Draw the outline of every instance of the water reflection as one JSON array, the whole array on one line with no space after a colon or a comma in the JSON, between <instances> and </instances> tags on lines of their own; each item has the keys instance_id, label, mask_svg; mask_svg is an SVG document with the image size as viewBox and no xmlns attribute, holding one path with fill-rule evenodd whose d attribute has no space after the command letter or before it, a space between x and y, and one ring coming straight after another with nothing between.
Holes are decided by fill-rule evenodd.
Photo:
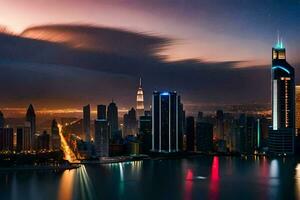
<instances>
[{"instance_id":1,"label":"water reflection","mask_svg":"<svg viewBox=\"0 0 300 200\"><path fill-rule=\"evenodd\" d=\"M65 171L64 171L60 180L58 192L58 199L61 200L70 200L72 199L73 191L74 184L75 170L67 170Z\"/></svg>"},{"instance_id":2,"label":"water reflection","mask_svg":"<svg viewBox=\"0 0 300 200\"><path fill-rule=\"evenodd\" d=\"M219 199L219 179L220 181L219 174L219 159L216 155L215 157L214 155L213 160L211 172L210 189L210 199L215 200L215 199Z\"/></svg>"},{"instance_id":3,"label":"water reflection","mask_svg":"<svg viewBox=\"0 0 300 200\"><path fill-rule=\"evenodd\" d=\"M280 183L279 176L279 164L278 160L274 159L275 160L272 160L270 164L269 178L269 194L271 198L276 198L276 197L278 193L278 187Z\"/></svg>"},{"instance_id":4,"label":"water reflection","mask_svg":"<svg viewBox=\"0 0 300 200\"><path fill-rule=\"evenodd\" d=\"M95 197L95 191L92 183L84 165L82 165L78 170L77 168L76 178L78 178L76 181L77 184L75 185L79 185L80 191L79 189L81 198L79 199L94 199Z\"/></svg>"},{"instance_id":5,"label":"water reflection","mask_svg":"<svg viewBox=\"0 0 300 200\"><path fill-rule=\"evenodd\" d=\"M185 193L184 198L186 200L190 200L192 199L192 195L193 179L193 171L190 169L188 169L185 179L185 191L184 195Z\"/></svg>"}]
</instances>

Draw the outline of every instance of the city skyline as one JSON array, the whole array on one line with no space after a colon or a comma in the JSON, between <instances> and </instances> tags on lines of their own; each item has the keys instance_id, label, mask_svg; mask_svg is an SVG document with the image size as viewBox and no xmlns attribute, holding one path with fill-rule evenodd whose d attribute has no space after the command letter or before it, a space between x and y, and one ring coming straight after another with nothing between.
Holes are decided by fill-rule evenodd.
<instances>
[{"instance_id":1,"label":"city skyline","mask_svg":"<svg viewBox=\"0 0 300 200\"><path fill-rule=\"evenodd\" d=\"M0 23L10 31L10 35L0 34L2 44L0 50L2 74L0 89L7 94L0 100L1 108L22 108L31 103L42 110L57 110L80 109L82 105L89 104L96 105L100 102L108 103L113 97L122 109L127 110L135 104L136 87L139 77L143 77L143 87L146 109L150 104L152 91L165 89L178 91L182 95L188 112L198 105L216 104L268 104L271 97L269 91L269 68L271 60L269 49L276 41L278 31L287 48L289 62L297 69L299 61L297 55L300 50L296 45L299 40L297 36L300 15L296 12L300 3L295 1L287 5L279 1L249 2L232 0L226 3L220 3L200 1L154 1L151 5L144 1L132 1L131 5L123 1L99 1L71 2L64 0L59 4L51 3L47 4L48 12L55 15L43 15L46 7L42 1L27 2L23 1L15 1L5 2L5 9L1 10L3 14ZM244 12L237 18L239 8L243 8ZM279 11L283 15L278 18L274 17ZM9 82L10 90L6 92L5 87ZM26 14L26 19L15 17ZM87 17L87 12L92 13L94 17ZM41 49L47 54L40 54ZM163 14L155 15L156 11ZM296 83L300 80L296 76Z\"/></svg>"}]
</instances>

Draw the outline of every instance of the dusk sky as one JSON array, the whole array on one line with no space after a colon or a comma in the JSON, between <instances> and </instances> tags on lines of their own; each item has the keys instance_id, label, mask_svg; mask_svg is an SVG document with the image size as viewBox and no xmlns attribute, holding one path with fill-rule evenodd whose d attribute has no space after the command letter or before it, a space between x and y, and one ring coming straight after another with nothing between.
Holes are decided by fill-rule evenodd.
<instances>
[{"instance_id":1,"label":"dusk sky","mask_svg":"<svg viewBox=\"0 0 300 200\"><path fill-rule=\"evenodd\" d=\"M59 0L46 1L42 0L0 0L0 25L7 28L10 34L0 34L0 64L1 70L0 87L1 93L0 108L15 107L26 107L31 102L39 108L78 108L85 104L105 104L114 99L121 108L128 108L135 105L136 92L139 77L142 76L146 103L149 107L152 90L177 90L181 96L188 110L191 105L212 104L269 103L270 95L270 77L271 49L280 34L287 49L287 61L296 68L296 80L298 80L297 71L300 61L299 55L300 51L300 1L258 0L150 0L109 0L87 0L83 1Z\"/></svg>"}]
</instances>

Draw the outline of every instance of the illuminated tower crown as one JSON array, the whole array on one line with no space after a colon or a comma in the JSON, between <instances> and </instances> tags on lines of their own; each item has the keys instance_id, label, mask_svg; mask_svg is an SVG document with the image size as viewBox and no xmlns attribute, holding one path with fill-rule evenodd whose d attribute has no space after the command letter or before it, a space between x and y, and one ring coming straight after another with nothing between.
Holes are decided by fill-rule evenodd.
<instances>
[{"instance_id":1,"label":"illuminated tower crown","mask_svg":"<svg viewBox=\"0 0 300 200\"><path fill-rule=\"evenodd\" d=\"M286 51L282 41L282 38L281 40L278 38L277 42L273 48L272 49L272 59L275 60L285 60L286 58Z\"/></svg>"},{"instance_id":2,"label":"illuminated tower crown","mask_svg":"<svg viewBox=\"0 0 300 200\"><path fill-rule=\"evenodd\" d=\"M137 117L139 120L139 117L144 115L144 98L143 96L142 81L140 77L139 89L138 87L136 102L137 100L136 112L137 110Z\"/></svg>"}]
</instances>

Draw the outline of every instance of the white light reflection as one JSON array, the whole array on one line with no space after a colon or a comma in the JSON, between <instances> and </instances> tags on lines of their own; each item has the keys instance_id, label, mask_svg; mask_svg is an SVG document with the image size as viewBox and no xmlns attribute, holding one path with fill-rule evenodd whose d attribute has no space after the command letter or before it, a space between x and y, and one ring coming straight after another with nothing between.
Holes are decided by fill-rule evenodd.
<instances>
[{"instance_id":1,"label":"white light reflection","mask_svg":"<svg viewBox=\"0 0 300 200\"><path fill-rule=\"evenodd\" d=\"M82 165L77 171L77 177L79 178L79 182L78 183L80 187L80 193L83 198L88 199L94 199L97 197L94 194L94 188L91 181L89 176L84 165Z\"/></svg>"},{"instance_id":2,"label":"white light reflection","mask_svg":"<svg viewBox=\"0 0 300 200\"><path fill-rule=\"evenodd\" d=\"M270 164L269 182L269 193L270 199L273 199L277 197L280 182L279 177L279 164L278 160L274 159L276 160L272 160Z\"/></svg>"}]
</instances>

